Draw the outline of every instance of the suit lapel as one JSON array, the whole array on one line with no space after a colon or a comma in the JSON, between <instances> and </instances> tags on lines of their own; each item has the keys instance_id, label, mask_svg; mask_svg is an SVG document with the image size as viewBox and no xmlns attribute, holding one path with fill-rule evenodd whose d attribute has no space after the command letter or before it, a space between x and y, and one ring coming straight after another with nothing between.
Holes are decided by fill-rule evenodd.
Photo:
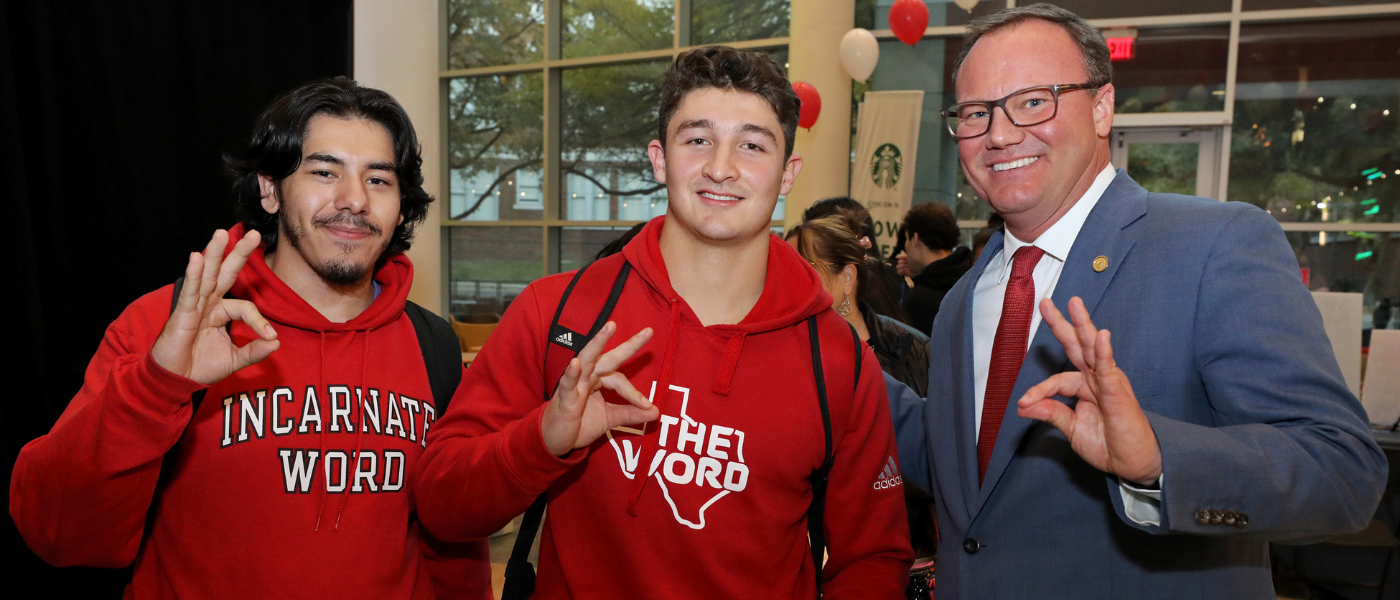
<instances>
[{"instance_id":1,"label":"suit lapel","mask_svg":"<svg viewBox=\"0 0 1400 600\"><path fill-rule=\"evenodd\" d=\"M1004 243L1003 232L996 232L988 242L966 281L966 286L960 289L961 295L950 299L944 305L959 308L961 325L956 331L956 337L948 347L961 349L961 366L957 373L957 393L954 408L957 426L953 434L956 442L958 475L963 493L963 504L969 520L974 513L979 491L976 447L975 366L973 314L974 291L991 258L1002 250Z\"/></svg>"},{"instance_id":2,"label":"suit lapel","mask_svg":"<svg viewBox=\"0 0 1400 600\"><path fill-rule=\"evenodd\" d=\"M1121 169L1087 218L1075 240L1051 297L1057 308L1064 312L1070 298L1079 296L1092 316L1102 296L1135 243L1135 235L1125 228L1146 213L1146 191L1134 182ZM1023 436L1035 421L1016 414L1016 402L1028 389L1055 374L1072 368L1063 347L1043 321L1035 334L1013 390L984 481L978 490L977 499L971 505L971 514L976 515L985 503L1014 456ZM1101 272L1094 269L1095 260L1101 256L1108 260ZM971 447L974 455L973 477L975 483L975 437Z\"/></svg>"}]
</instances>

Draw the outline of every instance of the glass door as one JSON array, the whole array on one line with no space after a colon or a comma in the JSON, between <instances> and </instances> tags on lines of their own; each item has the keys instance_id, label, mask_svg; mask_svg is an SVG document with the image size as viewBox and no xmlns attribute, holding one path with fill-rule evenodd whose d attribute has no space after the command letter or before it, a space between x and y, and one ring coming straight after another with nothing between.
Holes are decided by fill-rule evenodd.
<instances>
[{"instance_id":1,"label":"glass door","mask_svg":"<svg viewBox=\"0 0 1400 600\"><path fill-rule=\"evenodd\" d=\"M1184 127L1116 128L1111 135L1111 161L1116 168L1125 168L1133 179L1148 191L1192 195L1218 199L1221 138L1223 127Z\"/></svg>"}]
</instances>

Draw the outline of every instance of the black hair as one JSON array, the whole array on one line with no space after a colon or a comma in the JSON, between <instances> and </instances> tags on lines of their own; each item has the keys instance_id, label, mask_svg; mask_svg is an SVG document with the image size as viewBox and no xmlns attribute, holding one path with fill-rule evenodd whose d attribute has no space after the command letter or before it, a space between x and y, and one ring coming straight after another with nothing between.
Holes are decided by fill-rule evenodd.
<instances>
[{"instance_id":1,"label":"black hair","mask_svg":"<svg viewBox=\"0 0 1400 600\"><path fill-rule=\"evenodd\" d=\"M902 230L908 235L917 235L921 243L932 250L951 250L959 245L961 233L956 220L949 208L943 204L932 202L916 205L904 215Z\"/></svg>"},{"instance_id":2,"label":"black hair","mask_svg":"<svg viewBox=\"0 0 1400 600\"><path fill-rule=\"evenodd\" d=\"M406 112L392 96L380 90L361 86L349 78L341 76L311 82L282 94L257 119L250 142L241 152L225 154L224 161L233 178L233 192L236 213L245 226L260 232L267 252L275 252L278 240L278 216L263 210L258 175L266 175L280 188L280 183L299 168L309 123L314 116L323 114L345 119L360 118L376 122L387 130L393 142L395 167L400 193L400 216L404 219L395 229L384 256L405 251L410 247L416 226L422 222L433 199L423 188L421 152L414 128Z\"/></svg>"},{"instance_id":3,"label":"black hair","mask_svg":"<svg viewBox=\"0 0 1400 600\"><path fill-rule=\"evenodd\" d=\"M816 202L803 211L802 220L804 222L838 214L843 211L851 213L853 217L861 223L860 235L869 238L871 245L866 250L868 256L877 260L883 260L878 244L874 243L876 239L873 219L868 210L859 202L852 198L843 196L826 198Z\"/></svg>"}]
</instances>

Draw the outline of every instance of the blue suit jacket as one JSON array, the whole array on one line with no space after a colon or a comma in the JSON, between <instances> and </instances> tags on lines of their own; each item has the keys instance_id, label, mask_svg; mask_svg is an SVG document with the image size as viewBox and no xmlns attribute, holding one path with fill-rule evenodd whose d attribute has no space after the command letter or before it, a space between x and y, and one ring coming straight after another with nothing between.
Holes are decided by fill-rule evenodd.
<instances>
[{"instance_id":1,"label":"blue suit jacket","mask_svg":"<svg viewBox=\"0 0 1400 600\"><path fill-rule=\"evenodd\" d=\"M987 263L1002 247L1002 234L994 235L974 268L947 294L933 327L928 401L888 379L905 479L933 492L941 534L937 570L939 600L970 598L1273 598L1267 541L1304 541L1364 527L1373 514L1386 479L1387 460L1370 435L1363 410L1343 381L1314 302L1300 280L1295 256L1276 221L1252 205L1146 192L1120 170L1078 234L1052 298L1062 311L1071 297L1082 297L1098 328L1111 330L1117 364L1126 374L1161 444L1164 472L1161 526L1140 526L1125 517L1117 479L1089 466L1072 451L1064 435L1050 425L1017 416L1014 403L1030 387L1056 373L1074 368L1048 326L1039 326L1017 380L984 483L977 482L971 292ZM1197 524L1196 512L1203 509L1245 513L1246 527ZM1098 255L1109 260L1101 273L1090 266Z\"/></svg>"}]
</instances>

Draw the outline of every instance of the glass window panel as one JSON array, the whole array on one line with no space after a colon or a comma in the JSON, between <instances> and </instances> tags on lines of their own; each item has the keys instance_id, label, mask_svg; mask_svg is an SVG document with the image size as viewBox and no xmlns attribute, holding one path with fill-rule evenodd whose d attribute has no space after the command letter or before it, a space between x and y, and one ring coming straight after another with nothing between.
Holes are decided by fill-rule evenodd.
<instances>
[{"instance_id":1,"label":"glass window panel","mask_svg":"<svg viewBox=\"0 0 1400 600\"><path fill-rule=\"evenodd\" d=\"M1170 2L1129 1L1119 0L1049 0L1048 3L1064 8L1086 19L1113 18L1185 14L1214 13L1229 13L1232 9L1232 0L1174 0Z\"/></svg>"},{"instance_id":2,"label":"glass window panel","mask_svg":"<svg viewBox=\"0 0 1400 600\"><path fill-rule=\"evenodd\" d=\"M665 187L655 181L646 147L657 135L659 97L662 78L669 61L650 62L567 70L562 73L561 103L562 121L561 141L563 181L561 204L562 218L566 220L645 220L665 213L667 199Z\"/></svg>"},{"instance_id":3,"label":"glass window panel","mask_svg":"<svg viewBox=\"0 0 1400 600\"><path fill-rule=\"evenodd\" d=\"M581 268L593 262L602 248L629 231L629 227L563 227L560 232L560 271L566 272Z\"/></svg>"},{"instance_id":4,"label":"glass window panel","mask_svg":"<svg viewBox=\"0 0 1400 600\"><path fill-rule=\"evenodd\" d=\"M535 62L543 59L544 37L544 13L542 0L447 0L447 29L448 69L461 69L508 64Z\"/></svg>"},{"instance_id":5,"label":"glass window panel","mask_svg":"<svg viewBox=\"0 0 1400 600\"><path fill-rule=\"evenodd\" d=\"M699 45L789 36L790 0L691 0L691 45Z\"/></svg>"},{"instance_id":6,"label":"glass window panel","mask_svg":"<svg viewBox=\"0 0 1400 600\"><path fill-rule=\"evenodd\" d=\"M1138 29L1133 58L1113 62L1116 111L1121 113L1223 111L1229 46L1229 26L1209 26Z\"/></svg>"},{"instance_id":7,"label":"glass window panel","mask_svg":"<svg viewBox=\"0 0 1400 600\"><path fill-rule=\"evenodd\" d=\"M1400 18L1242 25L1228 190L1228 200L1248 202L1264 208L1281 221L1362 223L1394 222L1400 213L1400 95Z\"/></svg>"},{"instance_id":8,"label":"glass window panel","mask_svg":"<svg viewBox=\"0 0 1400 600\"><path fill-rule=\"evenodd\" d=\"M1135 143L1128 146L1127 172L1132 179L1144 188L1152 192L1191 195L1196 195L1196 179L1200 147L1198 143Z\"/></svg>"},{"instance_id":9,"label":"glass window panel","mask_svg":"<svg viewBox=\"0 0 1400 600\"><path fill-rule=\"evenodd\" d=\"M675 5L673 0L564 0L562 7L563 15L562 52L564 59L670 48L674 46Z\"/></svg>"},{"instance_id":10,"label":"glass window panel","mask_svg":"<svg viewBox=\"0 0 1400 600\"><path fill-rule=\"evenodd\" d=\"M461 320L470 315L485 314L501 315L530 282L543 276L542 231L539 227L452 227L447 238L450 259L449 296L449 312Z\"/></svg>"},{"instance_id":11,"label":"glass window panel","mask_svg":"<svg viewBox=\"0 0 1400 600\"><path fill-rule=\"evenodd\" d=\"M1400 233L1388 232L1301 232L1291 231L1285 233L1297 255L1301 269L1305 272L1309 289L1315 291L1363 293L1363 329L1382 328L1392 329L1400 327L1400 310L1395 309L1400 300ZM1374 317L1373 311L1386 298L1392 308L1390 317L1380 324Z\"/></svg>"},{"instance_id":12,"label":"glass window panel","mask_svg":"<svg viewBox=\"0 0 1400 600\"><path fill-rule=\"evenodd\" d=\"M1242 11L1305 8L1331 7L1353 5L1384 4L1392 2L1395 0L1243 0Z\"/></svg>"},{"instance_id":13,"label":"glass window panel","mask_svg":"<svg viewBox=\"0 0 1400 600\"><path fill-rule=\"evenodd\" d=\"M971 12L960 7L951 0L926 0L925 4L929 7L929 27L935 27L966 24L972 19L1006 7L1005 0L983 0L977 3ZM889 10L896 0L855 0L855 26L870 29L889 29Z\"/></svg>"},{"instance_id":14,"label":"glass window panel","mask_svg":"<svg viewBox=\"0 0 1400 600\"><path fill-rule=\"evenodd\" d=\"M540 220L543 214L541 182L542 146L542 75L537 73L452 79L449 84L448 146L450 219L488 221L503 220Z\"/></svg>"}]
</instances>

